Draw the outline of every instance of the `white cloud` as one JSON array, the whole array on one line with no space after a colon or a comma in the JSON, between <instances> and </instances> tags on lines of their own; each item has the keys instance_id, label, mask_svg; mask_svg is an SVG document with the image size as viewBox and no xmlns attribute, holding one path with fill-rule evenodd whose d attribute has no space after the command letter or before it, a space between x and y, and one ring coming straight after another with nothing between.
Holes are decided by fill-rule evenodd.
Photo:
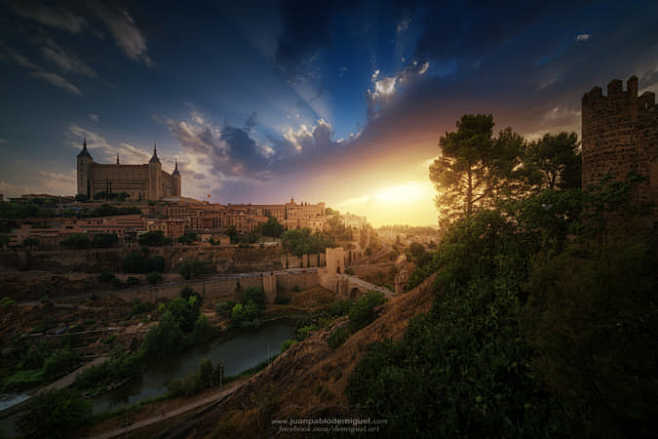
<instances>
[{"instance_id":1,"label":"white cloud","mask_svg":"<svg viewBox=\"0 0 658 439\"><path fill-rule=\"evenodd\" d=\"M114 163L118 153L122 164L143 164L148 162L152 155L152 152L135 146L128 143L121 143L117 146L110 144L103 136L98 133L73 124L69 128L69 133L73 135L75 139L71 141L71 146L76 149L80 149L82 144L82 139L86 138L88 148L93 157L98 151L99 156L93 158L100 163ZM169 163L173 166L173 160L159 152L159 156L161 161Z\"/></svg>"},{"instance_id":2,"label":"white cloud","mask_svg":"<svg viewBox=\"0 0 658 439\"><path fill-rule=\"evenodd\" d=\"M39 71L35 71L30 73L31 76L45 81L57 87L59 87L77 95L83 95L78 87L61 76L57 74L49 72Z\"/></svg>"},{"instance_id":3,"label":"white cloud","mask_svg":"<svg viewBox=\"0 0 658 439\"><path fill-rule=\"evenodd\" d=\"M97 73L89 66L85 62L78 58L75 54L68 52L53 41L48 39L45 45L41 47L42 57L58 66L61 70L86 76L92 78L97 77Z\"/></svg>"},{"instance_id":4,"label":"white cloud","mask_svg":"<svg viewBox=\"0 0 658 439\"><path fill-rule=\"evenodd\" d=\"M93 121L94 122L99 122L100 118L101 117L97 114L93 113L89 113L88 115L89 119Z\"/></svg>"},{"instance_id":5,"label":"white cloud","mask_svg":"<svg viewBox=\"0 0 658 439\"><path fill-rule=\"evenodd\" d=\"M36 70L40 70L40 67L30 61L29 59L18 52L10 48L5 46L0 43L0 49L3 49L0 53L0 59L11 62L27 69Z\"/></svg>"},{"instance_id":6,"label":"white cloud","mask_svg":"<svg viewBox=\"0 0 658 439\"><path fill-rule=\"evenodd\" d=\"M99 18L103 21L114 38L117 44L124 52L129 57L134 60L143 62L148 66L152 66L152 61L147 53L147 42L145 37L137 26L132 16L125 10L112 8L99 1L92 1L91 7Z\"/></svg>"},{"instance_id":7,"label":"white cloud","mask_svg":"<svg viewBox=\"0 0 658 439\"><path fill-rule=\"evenodd\" d=\"M82 29L86 27L87 23L85 19L71 12L60 7L45 5L37 1L25 0L19 0L12 3L12 7L17 14L22 17L34 20L44 25L64 30L73 33L79 33Z\"/></svg>"},{"instance_id":8,"label":"white cloud","mask_svg":"<svg viewBox=\"0 0 658 439\"><path fill-rule=\"evenodd\" d=\"M576 37L576 41L582 42L587 41L591 38L591 34L584 33L582 34L578 34Z\"/></svg>"}]
</instances>

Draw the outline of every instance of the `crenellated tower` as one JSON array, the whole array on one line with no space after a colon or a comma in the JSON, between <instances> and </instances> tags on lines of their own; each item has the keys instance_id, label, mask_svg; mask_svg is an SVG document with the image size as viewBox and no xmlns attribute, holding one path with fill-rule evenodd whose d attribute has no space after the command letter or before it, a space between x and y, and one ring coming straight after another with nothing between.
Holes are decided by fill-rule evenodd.
<instances>
[{"instance_id":1,"label":"crenellated tower","mask_svg":"<svg viewBox=\"0 0 658 439\"><path fill-rule=\"evenodd\" d=\"M625 90L622 81L617 79L611 81L607 87L607 95L603 95L602 87L595 87L582 97L582 183L584 188L597 183L607 175L611 175L615 180L622 181L631 172L647 177L648 181L638 189L638 199L643 202L658 201L658 109L655 103L655 94L647 91L638 97L638 78L634 75L628 79Z\"/></svg>"}]
</instances>

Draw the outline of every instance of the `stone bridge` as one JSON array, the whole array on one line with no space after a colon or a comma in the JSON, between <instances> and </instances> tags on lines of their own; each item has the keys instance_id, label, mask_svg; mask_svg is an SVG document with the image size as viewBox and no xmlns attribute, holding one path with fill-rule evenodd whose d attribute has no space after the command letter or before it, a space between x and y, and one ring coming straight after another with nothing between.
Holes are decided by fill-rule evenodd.
<instances>
[{"instance_id":1,"label":"stone bridge","mask_svg":"<svg viewBox=\"0 0 658 439\"><path fill-rule=\"evenodd\" d=\"M358 292L365 293L371 291L375 291L383 293L387 298L395 294L386 288L369 283L355 276L345 274L345 268L346 256L343 248L333 248L335 249L326 248L326 267L318 269L319 282L323 287L332 291L339 297L354 298Z\"/></svg>"}]
</instances>

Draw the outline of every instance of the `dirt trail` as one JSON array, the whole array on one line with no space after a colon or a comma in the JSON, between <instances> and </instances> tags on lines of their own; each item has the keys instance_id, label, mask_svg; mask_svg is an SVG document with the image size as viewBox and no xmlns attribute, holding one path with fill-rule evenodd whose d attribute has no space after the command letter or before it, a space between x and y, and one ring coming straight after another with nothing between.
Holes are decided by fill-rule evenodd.
<instances>
[{"instance_id":1,"label":"dirt trail","mask_svg":"<svg viewBox=\"0 0 658 439\"><path fill-rule=\"evenodd\" d=\"M98 435L89 437L92 439L109 439L124 435L178 416L193 410L219 403L244 385L251 382L258 374L247 380L240 380L217 392L205 398L191 402L185 405L158 416L153 416L136 422L130 425Z\"/></svg>"},{"instance_id":2,"label":"dirt trail","mask_svg":"<svg viewBox=\"0 0 658 439\"><path fill-rule=\"evenodd\" d=\"M107 357L103 356L97 358L56 381L42 388L37 392L39 394L51 390L56 390L68 387L73 384L77 376L85 370L89 368L100 364L109 359Z\"/></svg>"}]
</instances>

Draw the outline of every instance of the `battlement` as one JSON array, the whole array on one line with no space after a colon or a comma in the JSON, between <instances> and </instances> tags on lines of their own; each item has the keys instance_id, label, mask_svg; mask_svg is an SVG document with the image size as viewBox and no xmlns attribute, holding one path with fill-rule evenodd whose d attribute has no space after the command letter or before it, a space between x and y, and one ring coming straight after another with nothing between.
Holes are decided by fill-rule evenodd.
<instances>
[{"instance_id":1,"label":"battlement","mask_svg":"<svg viewBox=\"0 0 658 439\"><path fill-rule=\"evenodd\" d=\"M612 104L626 104L630 106L637 107L637 111L657 111L655 100L655 93L647 91L638 97L639 82L637 77L633 75L626 81L626 89L624 89L624 85L622 80L614 79L607 84L607 95L604 95L602 88L598 86L594 87L588 92L583 95L582 102L583 110L587 111L589 109L602 108Z\"/></svg>"},{"instance_id":2,"label":"battlement","mask_svg":"<svg viewBox=\"0 0 658 439\"><path fill-rule=\"evenodd\" d=\"M638 189L638 198L644 201L658 202L658 107L655 100L655 94L647 91L638 97L639 82L637 76L632 76L627 80L625 89L622 80L614 79L607 85L607 95L604 95L601 87L594 87L582 97L582 179L583 187L599 183L605 176L612 176L615 180L622 181L632 172L646 177L648 182Z\"/></svg>"}]
</instances>

